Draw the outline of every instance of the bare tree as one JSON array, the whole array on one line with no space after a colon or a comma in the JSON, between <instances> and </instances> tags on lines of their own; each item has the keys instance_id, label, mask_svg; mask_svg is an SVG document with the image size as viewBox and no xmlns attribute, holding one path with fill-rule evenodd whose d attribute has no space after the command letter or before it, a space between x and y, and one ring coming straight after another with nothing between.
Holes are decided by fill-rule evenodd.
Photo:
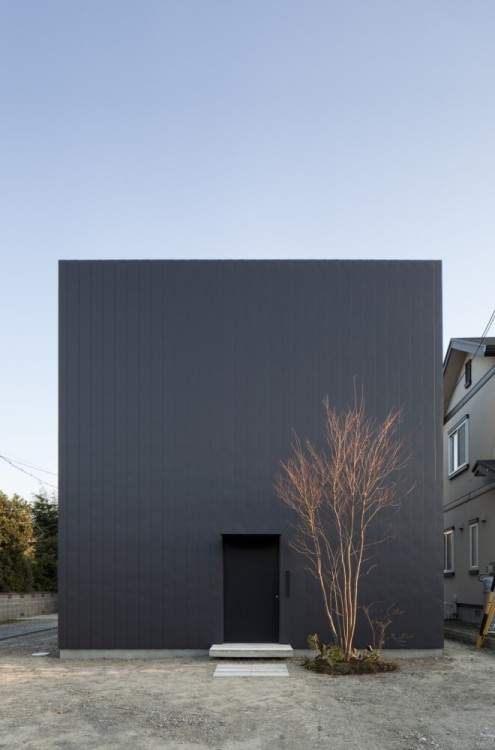
<instances>
[{"instance_id":1,"label":"bare tree","mask_svg":"<svg viewBox=\"0 0 495 750\"><path fill-rule=\"evenodd\" d=\"M376 650L381 650L384 646L388 629L393 623L395 617L403 614L403 610L399 610L394 603L389 604L385 609L377 611L379 603L373 602L362 606L362 609L369 624L372 636L371 647ZM404 633L398 635L393 633L391 638L397 645L402 645L411 637Z\"/></svg>"},{"instance_id":2,"label":"bare tree","mask_svg":"<svg viewBox=\"0 0 495 750\"><path fill-rule=\"evenodd\" d=\"M292 456L281 468L275 482L275 490L285 505L296 513L295 535L290 545L307 559L308 567L319 583L326 615L333 638L349 659L352 651L358 611L359 580L372 568L373 546L388 538L386 523L381 529L376 523L378 516L400 502L399 473L410 460L399 432L402 416L400 411L391 411L382 422L365 415L364 399L340 413L331 407L327 398L324 402L326 417L326 446L321 450L308 440L303 443L296 436Z\"/></svg>"}]
</instances>

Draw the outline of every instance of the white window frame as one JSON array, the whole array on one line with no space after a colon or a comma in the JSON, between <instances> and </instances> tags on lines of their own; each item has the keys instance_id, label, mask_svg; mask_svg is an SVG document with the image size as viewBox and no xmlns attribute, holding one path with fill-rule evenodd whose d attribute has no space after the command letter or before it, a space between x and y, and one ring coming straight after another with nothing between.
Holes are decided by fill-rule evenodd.
<instances>
[{"instance_id":1,"label":"white window frame","mask_svg":"<svg viewBox=\"0 0 495 750\"><path fill-rule=\"evenodd\" d=\"M464 469L469 466L469 418L467 415L451 429L448 434L448 449L449 477L453 476ZM461 430L464 426L464 450L465 460L461 463L459 460L459 451Z\"/></svg>"},{"instance_id":2,"label":"white window frame","mask_svg":"<svg viewBox=\"0 0 495 750\"><path fill-rule=\"evenodd\" d=\"M469 570L479 570L479 525L477 521L469 523ZM476 539L474 546L473 544L473 537Z\"/></svg>"},{"instance_id":3,"label":"white window frame","mask_svg":"<svg viewBox=\"0 0 495 750\"><path fill-rule=\"evenodd\" d=\"M454 557L454 529L452 528L444 531L444 573L454 573L455 568ZM450 568L448 565L448 549L450 546Z\"/></svg>"}]
</instances>

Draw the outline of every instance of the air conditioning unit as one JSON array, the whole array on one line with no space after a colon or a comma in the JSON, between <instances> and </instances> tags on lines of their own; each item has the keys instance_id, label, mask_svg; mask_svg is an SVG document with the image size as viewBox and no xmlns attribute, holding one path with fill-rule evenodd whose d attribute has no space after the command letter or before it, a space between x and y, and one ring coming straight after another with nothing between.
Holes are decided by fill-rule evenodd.
<instances>
[{"instance_id":1,"label":"air conditioning unit","mask_svg":"<svg viewBox=\"0 0 495 750\"><path fill-rule=\"evenodd\" d=\"M457 606L456 602L444 602L444 620L455 620L457 616Z\"/></svg>"}]
</instances>

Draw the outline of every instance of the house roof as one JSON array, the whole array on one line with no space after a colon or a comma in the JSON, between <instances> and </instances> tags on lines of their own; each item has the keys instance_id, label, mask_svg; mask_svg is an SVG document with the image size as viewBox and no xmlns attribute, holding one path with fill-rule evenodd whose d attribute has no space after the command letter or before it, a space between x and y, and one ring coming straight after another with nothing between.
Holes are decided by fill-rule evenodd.
<instances>
[{"instance_id":1,"label":"house roof","mask_svg":"<svg viewBox=\"0 0 495 750\"><path fill-rule=\"evenodd\" d=\"M468 338L459 338L451 339L448 347L443 366L444 394L444 408L449 403L456 386L459 380L461 370L466 354L471 354L472 356L487 357L495 356L495 337L470 337Z\"/></svg>"},{"instance_id":2,"label":"house roof","mask_svg":"<svg viewBox=\"0 0 495 750\"><path fill-rule=\"evenodd\" d=\"M495 337L470 337L468 338L459 338L451 339L444 362L444 370L448 361L451 350L455 350L467 353L471 353L477 356L495 356Z\"/></svg>"},{"instance_id":3,"label":"house roof","mask_svg":"<svg viewBox=\"0 0 495 750\"><path fill-rule=\"evenodd\" d=\"M495 480L495 460L489 459L484 460L478 460L474 465L472 471L477 477L486 477L492 480Z\"/></svg>"}]
</instances>

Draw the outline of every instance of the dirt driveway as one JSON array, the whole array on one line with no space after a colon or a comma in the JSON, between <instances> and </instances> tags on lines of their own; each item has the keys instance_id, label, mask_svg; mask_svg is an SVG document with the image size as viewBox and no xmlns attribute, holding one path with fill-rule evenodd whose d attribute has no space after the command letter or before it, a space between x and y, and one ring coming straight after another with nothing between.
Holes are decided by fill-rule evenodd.
<instances>
[{"instance_id":1,"label":"dirt driveway","mask_svg":"<svg viewBox=\"0 0 495 750\"><path fill-rule=\"evenodd\" d=\"M207 658L142 661L59 661L55 631L0 641L0 748L7 750L99 749L110 750L170 749L195 750L210 748L221 750L310 750L322 748L334 750L495 750L495 655L490 652L476 653L471 646L446 641L445 658L404 662L398 673L375 676L330 678L308 672L295 663L289 663L290 678L244 678L212 679L214 665ZM49 657L32 657L32 652L49 651Z\"/></svg>"}]
</instances>

